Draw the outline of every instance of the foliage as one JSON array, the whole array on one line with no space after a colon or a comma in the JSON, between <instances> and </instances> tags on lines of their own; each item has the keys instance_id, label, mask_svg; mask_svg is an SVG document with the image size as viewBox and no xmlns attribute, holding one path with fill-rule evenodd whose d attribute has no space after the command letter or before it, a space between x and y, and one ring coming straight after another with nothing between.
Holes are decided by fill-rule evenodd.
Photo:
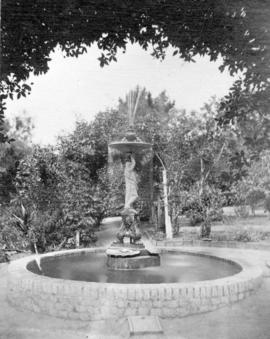
<instances>
[{"instance_id":1,"label":"foliage","mask_svg":"<svg viewBox=\"0 0 270 339\"><path fill-rule=\"evenodd\" d=\"M91 228L95 225L95 218L94 214L96 211L94 207L95 202L95 198L92 193L91 185L86 182L80 178L77 179L69 177L67 181L64 182L63 188L63 200L61 205L63 209L64 218L66 224L70 229L70 233L73 233L77 230L83 230Z\"/></svg>"},{"instance_id":2,"label":"foliage","mask_svg":"<svg viewBox=\"0 0 270 339\"><path fill-rule=\"evenodd\" d=\"M189 217L192 225L199 223L203 225L210 224L213 219L222 219L221 207L225 203L223 191L228 191L233 181L238 179L236 173L240 174L242 170L238 164L233 161L237 148L236 136L233 131L229 126L225 129L221 129L216 120L219 104L214 98L210 103L206 104L202 110L200 115L194 112L188 115L185 111L170 110L167 128L164 133L166 142L162 143L162 148L159 153L163 159L167 168L169 183L169 196L170 212L174 229L176 233L179 227L178 218L180 215L185 214Z\"/></svg>"},{"instance_id":3,"label":"foliage","mask_svg":"<svg viewBox=\"0 0 270 339\"><path fill-rule=\"evenodd\" d=\"M96 240L93 230L100 221L100 202L96 196L93 187L93 183L89 174L84 166L73 159L69 160L64 155L56 151L51 147L45 147L35 146L32 155L23 160L19 167L16 179L17 191L17 195L14 201L14 209L16 204L28 212L22 216L18 216L23 220L18 224L19 219L17 217L17 225L31 244L36 243L38 250L42 251L55 248L59 246L65 246L69 238L74 237L75 231L79 230L84 232L84 236ZM30 249L34 250L32 244ZM34 211L29 214L32 209Z\"/></svg>"},{"instance_id":4,"label":"foliage","mask_svg":"<svg viewBox=\"0 0 270 339\"><path fill-rule=\"evenodd\" d=\"M3 77L14 73L18 80L25 80L31 70L36 74L44 73L48 70L49 54L58 44L67 56L77 56L86 52L86 47L96 42L99 48L103 51L99 60L102 66L116 60L117 49L125 49L128 38L132 43L137 42L146 50L152 45L153 55L159 58L164 58L168 45L173 46L176 54L188 61L192 60L195 55L208 55L215 61L220 53L224 59L223 67L228 67L232 74L240 69L245 71L247 77L258 81L265 78L263 72L269 52L267 48L267 26L269 9L267 5L260 2L228 2L208 0L204 2L184 1L180 3L174 0L169 0L165 2L155 1L134 2L128 3L124 1L105 1L89 3L79 3L73 0L66 0L56 4L50 0L46 0L35 3L28 1L17 1L15 5L11 0L4 0L2 6ZM256 10L259 5L264 5L260 12Z\"/></svg>"},{"instance_id":5,"label":"foliage","mask_svg":"<svg viewBox=\"0 0 270 339\"><path fill-rule=\"evenodd\" d=\"M149 200L153 199L153 194L148 187L160 187L162 182L161 169L161 158L167 170L169 182L169 212L171 216L175 234L179 229L178 217L184 214L189 217L192 224L201 223L201 235L209 237L211 229L211 222L222 218L221 208L224 204L224 192L229 192L237 198L238 205L242 206L248 203L253 206L269 189L269 154L265 151L260 161L256 161L247 158L251 153L245 145L243 136L234 124L223 129L216 121L221 104L214 99L205 105L200 114L176 110L164 91L154 99L144 88L138 107L136 129L139 136L144 140L152 143L155 154L153 160L153 184L146 173L146 163L151 167L151 159L143 156L138 163L141 185L147 192ZM117 163L111 163L108 157L108 143L115 138L121 138L126 129L127 100L120 100L117 108L99 113L92 122L78 121L73 132L58 139L57 148L34 146L31 154L21 160L16 173L16 193L12 206L13 225L19 234L24 236L32 244L37 244L39 252L61 246L71 247L75 245L74 236L76 231L80 231L82 245L96 240L95 232L104 216L118 214L124 199L123 160L120 156ZM138 205L142 210L146 205L142 198ZM22 210L22 206L27 212L27 219ZM233 183L234 191L230 191Z\"/></svg>"},{"instance_id":6,"label":"foliage","mask_svg":"<svg viewBox=\"0 0 270 339\"><path fill-rule=\"evenodd\" d=\"M0 263L8 262L9 260L9 258L6 252L5 252L0 249Z\"/></svg>"},{"instance_id":7,"label":"foliage","mask_svg":"<svg viewBox=\"0 0 270 339\"><path fill-rule=\"evenodd\" d=\"M99 200L103 202L103 207L104 213L102 214L102 218L106 216L114 216L120 213L124 203L124 195L125 189L124 184L123 167L120 161L115 163L110 163L99 171L99 180L97 185L99 197Z\"/></svg>"},{"instance_id":8,"label":"foliage","mask_svg":"<svg viewBox=\"0 0 270 339\"><path fill-rule=\"evenodd\" d=\"M99 59L101 67L117 60L116 56L119 50L125 51L128 42L137 43L146 50L152 47L151 55L163 59L168 51L168 47L172 45L173 53L187 61L193 61L196 55L208 55L211 61L217 60L218 56L222 56L223 64L219 67L222 72L226 67L232 75L242 71L242 79L237 80L229 94L225 97L221 117L223 122L245 114L249 111L255 109L261 113L268 113L269 101L269 8L267 1L253 0L236 1L208 0L199 2L194 0L136 1L119 0L115 1L81 2L74 0L55 1L43 0L36 2L28 0L2 0L1 38L2 42L0 96L0 126L2 126L6 99L15 96L19 98L30 93L31 87L26 82L30 73L39 74L46 73L49 68L50 54L58 45L67 57L76 57L87 52L87 47L95 43L102 52ZM0 143L8 140L2 128L0 134Z\"/></svg>"},{"instance_id":9,"label":"foliage","mask_svg":"<svg viewBox=\"0 0 270 339\"><path fill-rule=\"evenodd\" d=\"M194 224L199 221L206 222L215 221L220 219L220 210L223 203L221 195L221 192L213 187L205 186L202 194L199 193L197 184L189 191L189 194L186 206L184 206L183 211L185 215L191 218L191 222Z\"/></svg>"},{"instance_id":10,"label":"foliage","mask_svg":"<svg viewBox=\"0 0 270 339\"><path fill-rule=\"evenodd\" d=\"M234 239L235 241L248 242L252 241L252 238L250 232L246 231L248 230L242 230L244 231L239 231L234 235Z\"/></svg>"},{"instance_id":11,"label":"foliage","mask_svg":"<svg viewBox=\"0 0 270 339\"><path fill-rule=\"evenodd\" d=\"M19 244L24 248L30 248L31 252L35 252L35 244L39 253L49 249L56 247L60 244L63 239L63 235L65 232L65 226L63 222L63 218L59 211L54 212L50 211L39 210L34 207L30 208L30 207L25 208L23 204L18 205L15 201L9 210L10 214L10 223L8 230L12 230L14 227L25 241L26 242Z\"/></svg>"},{"instance_id":12,"label":"foliage","mask_svg":"<svg viewBox=\"0 0 270 339\"><path fill-rule=\"evenodd\" d=\"M233 185L232 190L235 192L237 205L250 205L251 209L254 215L256 207L260 201L263 201L270 191L270 166L269 168L270 155L269 151L265 151L261 153L260 159L252 161L250 166L247 171L247 176Z\"/></svg>"},{"instance_id":13,"label":"foliage","mask_svg":"<svg viewBox=\"0 0 270 339\"><path fill-rule=\"evenodd\" d=\"M170 114L169 127L167 130L167 142L160 153L166 164L169 175L169 180L172 184L173 190L186 190L200 180L201 188L205 183L208 183L224 191L228 191L232 183L242 177L245 173L245 164L242 158L242 151L238 141L238 137L232 127L220 128L216 121L219 107L219 103L214 98L201 110L200 115L195 113L188 115L187 112L174 110L173 114Z\"/></svg>"},{"instance_id":14,"label":"foliage","mask_svg":"<svg viewBox=\"0 0 270 339\"><path fill-rule=\"evenodd\" d=\"M6 121L4 125L4 129L11 141L10 143L5 143L0 144L0 204L8 204L10 201L12 193L14 193L16 189L14 184L14 180L17 172L18 166L21 160L31 153L31 135L33 127L32 123L31 118L25 114L20 117L15 117L13 122Z\"/></svg>"},{"instance_id":15,"label":"foliage","mask_svg":"<svg viewBox=\"0 0 270 339\"><path fill-rule=\"evenodd\" d=\"M209 237L211 230L211 223L214 221L218 221L222 220L222 206L224 202L221 192L217 189L208 185L205 185L203 190L204 191L200 192L199 187L199 183L192 185L188 191L181 191L179 195L175 197L171 197L170 206L171 211L170 213L172 217L174 232L176 235L179 231L179 227L178 216L185 215L189 220L192 227L199 224L201 225L201 237ZM174 217L176 213L177 218Z\"/></svg>"},{"instance_id":16,"label":"foliage","mask_svg":"<svg viewBox=\"0 0 270 339\"><path fill-rule=\"evenodd\" d=\"M243 115L234 123L234 127L236 131L238 139L243 145L247 154L247 158L251 161L260 159L260 154L263 154L265 150L268 150L270 146L270 137L269 139L270 131L270 123L269 110L265 109L263 112L262 110L258 111L254 107L252 111L249 106L249 111L247 114Z\"/></svg>"},{"instance_id":17,"label":"foliage","mask_svg":"<svg viewBox=\"0 0 270 339\"><path fill-rule=\"evenodd\" d=\"M251 228L240 229L238 228L234 228L229 231L223 232L221 233L217 232L213 232L212 240L223 241L229 241L248 242L256 242L268 239L270 238L270 232L268 231L255 230Z\"/></svg>"},{"instance_id":18,"label":"foliage","mask_svg":"<svg viewBox=\"0 0 270 339\"><path fill-rule=\"evenodd\" d=\"M265 199L265 203L264 204L265 210L269 212L270 214L270 196L267 196Z\"/></svg>"},{"instance_id":19,"label":"foliage","mask_svg":"<svg viewBox=\"0 0 270 339\"><path fill-rule=\"evenodd\" d=\"M126 117L124 108L126 103L120 100L118 110L112 110L99 113L93 122L78 121L74 132L59 138L57 148L34 146L31 154L20 162L16 177L16 193L13 203L13 218L17 219L13 225L32 245L36 243L39 251L56 248L65 240L64 246L74 246L73 238L76 231L80 231L82 244L96 241L95 231L104 217L116 213L119 203L123 203L124 184L121 163L108 165L108 144L117 132L125 130ZM142 119L144 110L149 113L149 101L150 94L145 91L139 109L141 134L148 132ZM168 100L164 93L158 99L153 99L153 107L161 107L159 111L153 112L161 118ZM22 206L27 213L22 217ZM158 128L153 125L157 134ZM153 133L147 137L152 138ZM149 118L153 122L153 118Z\"/></svg>"},{"instance_id":20,"label":"foliage","mask_svg":"<svg viewBox=\"0 0 270 339\"><path fill-rule=\"evenodd\" d=\"M0 248L11 250L22 249L26 247L28 245L24 235L22 234L23 233L11 224L13 223L12 216L6 207L1 209L0 222Z\"/></svg>"},{"instance_id":21,"label":"foliage","mask_svg":"<svg viewBox=\"0 0 270 339\"><path fill-rule=\"evenodd\" d=\"M236 205L234 208L235 213L238 217L247 218L249 215L249 209L247 205L243 205L239 204L241 205Z\"/></svg>"},{"instance_id":22,"label":"foliage","mask_svg":"<svg viewBox=\"0 0 270 339\"><path fill-rule=\"evenodd\" d=\"M264 200L265 198L265 192L259 189L255 189L251 191L250 191L247 196L246 198L247 202L251 208L253 215L255 214L255 209L259 202Z\"/></svg>"},{"instance_id":23,"label":"foliage","mask_svg":"<svg viewBox=\"0 0 270 339\"><path fill-rule=\"evenodd\" d=\"M21 199L25 205L35 205L37 210L55 210L60 205L61 201L60 183L63 179L61 165L58 160L58 156L54 151L53 147L45 147L35 146L33 149L32 154L21 161L18 170L16 177L17 198Z\"/></svg>"},{"instance_id":24,"label":"foliage","mask_svg":"<svg viewBox=\"0 0 270 339\"><path fill-rule=\"evenodd\" d=\"M108 145L110 141L117 139L121 139L125 134L127 127L127 100L120 99L118 107L113 110L109 110L98 113L93 122L78 121L74 132L64 137L59 138L58 151L61 155L67 167L76 165L76 181L80 177L77 173L84 173L84 180L88 182L92 188L101 198L102 203L99 209L104 211L99 215L104 215L118 212L124 200L123 160L120 156L115 164L108 158ZM141 92L140 100L138 105L136 119L136 130L139 136L144 140L153 143L156 149L161 142L161 139L165 137L162 130L167 126L164 122L168 121L169 111L173 104L163 92L154 99L149 92L144 89ZM137 170L140 175L140 190L146 187L147 194L150 195L151 188L148 189L149 183L149 169L146 164L149 159L144 156L136 160L137 164ZM143 211L145 205L145 201L140 201L140 206ZM157 169L161 165L154 164ZM136 87L135 91L140 90Z\"/></svg>"},{"instance_id":25,"label":"foliage","mask_svg":"<svg viewBox=\"0 0 270 339\"><path fill-rule=\"evenodd\" d=\"M115 111L106 111L98 114L93 122L78 121L74 132L66 136L59 138L58 151L65 168L65 176L64 185L62 188L66 195L64 201L65 208L71 212L67 215L76 223L84 214L87 219L91 216L94 225L98 227L102 219L114 209L117 196L125 189L118 190L118 187L123 186L121 171L122 169L112 164L108 167L108 144L111 137L114 132L122 122L122 115L117 115ZM72 211L73 216L69 215Z\"/></svg>"}]
</instances>

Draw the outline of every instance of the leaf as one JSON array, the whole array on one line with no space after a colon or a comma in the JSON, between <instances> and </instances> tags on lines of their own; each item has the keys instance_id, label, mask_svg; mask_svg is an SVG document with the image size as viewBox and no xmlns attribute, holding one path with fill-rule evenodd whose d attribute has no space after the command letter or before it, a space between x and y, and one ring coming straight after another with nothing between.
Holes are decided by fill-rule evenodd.
<instances>
[{"instance_id":1,"label":"leaf","mask_svg":"<svg viewBox=\"0 0 270 339\"><path fill-rule=\"evenodd\" d=\"M12 214L15 219L22 225L24 225L24 220L16 215L14 214Z\"/></svg>"}]
</instances>

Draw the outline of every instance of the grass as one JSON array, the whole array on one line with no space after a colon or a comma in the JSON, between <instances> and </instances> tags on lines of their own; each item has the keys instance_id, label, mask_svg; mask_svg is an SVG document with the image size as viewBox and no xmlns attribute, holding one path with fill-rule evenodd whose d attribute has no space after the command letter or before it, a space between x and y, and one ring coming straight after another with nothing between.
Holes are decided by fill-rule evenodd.
<instances>
[{"instance_id":1,"label":"grass","mask_svg":"<svg viewBox=\"0 0 270 339\"><path fill-rule=\"evenodd\" d=\"M255 242L266 241L270 242L270 219L267 213L264 212L263 209L257 209L255 216L251 215L245 218L237 216L234 212L233 206L224 210L224 214L223 221L213 223L211 229L211 239L219 241L230 241L251 242ZM200 229L199 225L194 227L180 227L180 231L179 235L176 235L175 238L195 239L200 239Z\"/></svg>"}]
</instances>

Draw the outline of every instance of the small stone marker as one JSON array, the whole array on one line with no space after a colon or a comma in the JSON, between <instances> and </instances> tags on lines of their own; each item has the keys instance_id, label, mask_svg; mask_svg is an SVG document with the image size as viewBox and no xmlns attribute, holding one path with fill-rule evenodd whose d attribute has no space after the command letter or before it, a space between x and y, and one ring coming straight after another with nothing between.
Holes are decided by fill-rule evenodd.
<instances>
[{"instance_id":1,"label":"small stone marker","mask_svg":"<svg viewBox=\"0 0 270 339\"><path fill-rule=\"evenodd\" d=\"M156 334L163 334L163 330L160 323L159 318L155 316L132 316L128 317L128 322L130 331L130 335L137 335Z\"/></svg>"}]
</instances>

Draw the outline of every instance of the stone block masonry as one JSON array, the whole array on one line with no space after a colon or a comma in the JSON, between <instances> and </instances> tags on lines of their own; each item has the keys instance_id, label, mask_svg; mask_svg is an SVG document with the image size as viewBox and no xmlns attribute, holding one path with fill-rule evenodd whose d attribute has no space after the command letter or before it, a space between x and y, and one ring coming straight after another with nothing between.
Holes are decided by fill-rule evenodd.
<instances>
[{"instance_id":1,"label":"stone block masonry","mask_svg":"<svg viewBox=\"0 0 270 339\"><path fill-rule=\"evenodd\" d=\"M262 279L262 270L253 263L235 259L236 263L242 267L242 271L235 275L215 280L186 283L146 284L124 284L100 283L66 280L37 275L27 270L26 265L35 258L31 256L10 263L9 270L8 297L9 302L16 307L67 319L78 319L82 321L97 320L135 316L157 316L165 318L175 318L203 312L211 311L238 301L250 295L260 286ZM71 250L46 254L41 257L64 255L77 255L80 250ZM192 248L192 254L204 255L204 248L196 249ZM87 249L88 252L105 251L101 248ZM182 252L176 248L170 248L169 251ZM209 250L205 255L209 255Z\"/></svg>"}]
</instances>

